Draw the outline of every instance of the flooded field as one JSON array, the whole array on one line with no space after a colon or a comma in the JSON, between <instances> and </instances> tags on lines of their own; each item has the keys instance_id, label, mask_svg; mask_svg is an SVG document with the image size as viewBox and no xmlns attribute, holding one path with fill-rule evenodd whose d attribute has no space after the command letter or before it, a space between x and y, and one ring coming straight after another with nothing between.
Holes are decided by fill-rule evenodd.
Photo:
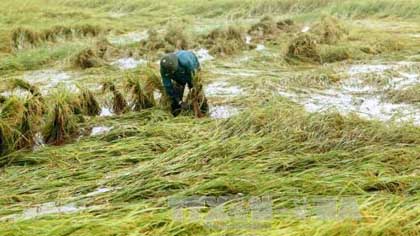
<instances>
[{"instance_id":1,"label":"flooded field","mask_svg":"<svg viewBox=\"0 0 420 236\"><path fill-rule=\"evenodd\" d=\"M175 0L80 1L19 1L4 0L0 22L0 235L17 236L175 235L180 236L264 235L411 236L418 235L419 210L420 84L419 28L420 4L416 1L367 0L343 1L336 0L272 1L231 0L209 1ZM170 86L162 81L160 64L164 54L185 50L192 51L200 63L200 69L188 84L179 103L166 92ZM189 80L188 68L197 63L179 58L170 62L182 67L179 73ZM180 105L182 112L178 115L176 110Z\"/></svg>"}]
</instances>

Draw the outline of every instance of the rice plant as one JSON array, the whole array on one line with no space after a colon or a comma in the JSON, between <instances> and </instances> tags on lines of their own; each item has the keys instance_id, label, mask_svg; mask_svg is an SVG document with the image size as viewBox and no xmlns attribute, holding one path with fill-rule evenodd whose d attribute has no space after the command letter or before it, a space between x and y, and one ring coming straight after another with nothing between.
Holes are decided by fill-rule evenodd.
<instances>
[{"instance_id":1,"label":"rice plant","mask_svg":"<svg viewBox=\"0 0 420 236\"><path fill-rule=\"evenodd\" d=\"M158 75L158 71L154 68L152 66L148 65L147 67L141 69L138 73L140 73L144 79L145 81L144 85L145 84L144 88L147 93L152 93L157 92L161 95L160 96L158 100L158 104L162 109L166 110L170 110L171 104L171 99L167 95L160 76Z\"/></svg>"},{"instance_id":2,"label":"rice plant","mask_svg":"<svg viewBox=\"0 0 420 236\"><path fill-rule=\"evenodd\" d=\"M56 145L60 145L64 143L71 138L75 136L78 132L78 125L77 123L78 119L74 111L75 97L69 91L63 88L59 88L54 91L50 98L49 98L52 103L51 107L49 107L48 116L47 114L46 124L43 131L43 136L45 140L45 143Z\"/></svg>"},{"instance_id":3,"label":"rice plant","mask_svg":"<svg viewBox=\"0 0 420 236\"><path fill-rule=\"evenodd\" d=\"M80 85L76 85L80 91L80 92L78 96L79 105L81 110L81 113L88 116L96 116L100 114L101 110L99 103L95 97L95 95L87 88Z\"/></svg>"},{"instance_id":4,"label":"rice plant","mask_svg":"<svg viewBox=\"0 0 420 236\"><path fill-rule=\"evenodd\" d=\"M131 100L131 105L134 111L138 111L149 108L153 107L155 104L153 92L153 90L151 90L147 91L143 85L141 80L139 76L132 76L128 75L125 82L125 87L128 92L129 92L132 102Z\"/></svg>"},{"instance_id":5,"label":"rice plant","mask_svg":"<svg viewBox=\"0 0 420 236\"><path fill-rule=\"evenodd\" d=\"M192 109L194 113L194 117L201 118L207 115L208 111L208 106L207 99L204 94L202 80L199 72L194 75L193 80L193 87L189 92L188 96L187 97L187 103Z\"/></svg>"},{"instance_id":6,"label":"rice plant","mask_svg":"<svg viewBox=\"0 0 420 236\"><path fill-rule=\"evenodd\" d=\"M104 93L109 91L113 94L112 101L112 109L114 113L118 115L124 113L128 112L129 110L128 104L126 100L122 94L116 87L114 83L110 80L105 80L102 84L102 92Z\"/></svg>"},{"instance_id":7,"label":"rice plant","mask_svg":"<svg viewBox=\"0 0 420 236\"><path fill-rule=\"evenodd\" d=\"M321 60L318 44L315 37L312 35L308 33L301 33L293 39L291 41L289 44L287 54L286 53L287 59L296 59L305 62L320 62Z\"/></svg>"}]
</instances>

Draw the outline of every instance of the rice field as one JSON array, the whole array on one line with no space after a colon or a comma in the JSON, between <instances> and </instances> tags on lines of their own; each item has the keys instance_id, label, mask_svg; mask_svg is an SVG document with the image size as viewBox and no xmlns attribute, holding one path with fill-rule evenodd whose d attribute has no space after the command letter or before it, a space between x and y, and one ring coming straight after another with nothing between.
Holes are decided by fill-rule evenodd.
<instances>
[{"instance_id":1,"label":"rice field","mask_svg":"<svg viewBox=\"0 0 420 236\"><path fill-rule=\"evenodd\" d=\"M420 57L420 1L370 0L366 1L312 0L293 1L289 0L224 0L202 1L184 0L162 1L138 0L27 0L17 1L3 0L0 7L0 235L289 235L302 236L317 235L420 236ZM194 51L203 67L194 81L196 90L186 91L185 98L194 110L173 118L159 72L159 59L166 53L182 49ZM210 112L204 115L198 107L207 100Z\"/></svg>"}]
</instances>

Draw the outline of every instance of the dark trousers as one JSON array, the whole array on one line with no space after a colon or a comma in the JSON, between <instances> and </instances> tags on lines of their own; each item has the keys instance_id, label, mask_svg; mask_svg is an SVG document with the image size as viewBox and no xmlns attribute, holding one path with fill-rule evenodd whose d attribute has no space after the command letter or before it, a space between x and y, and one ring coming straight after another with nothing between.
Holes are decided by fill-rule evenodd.
<instances>
[{"instance_id":1,"label":"dark trousers","mask_svg":"<svg viewBox=\"0 0 420 236\"><path fill-rule=\"evenodd\" d=\"M185 88L185 85L182 85L175 82L174 84L173 82L173 89L175 96L178 100L178 101L182 101ZM178 116L181 112L182 108L181 108L180 104L179 104L172 102L171 108L173 116Z\"/></svg>"}]
</instances>

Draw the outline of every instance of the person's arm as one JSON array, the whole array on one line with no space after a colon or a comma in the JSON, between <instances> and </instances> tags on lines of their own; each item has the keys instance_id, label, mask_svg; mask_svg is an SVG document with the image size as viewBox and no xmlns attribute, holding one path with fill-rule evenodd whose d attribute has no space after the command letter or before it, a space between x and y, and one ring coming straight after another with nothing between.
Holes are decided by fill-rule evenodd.
<instances>
[{"instance_id":1,"label":"person's arm","mask_svg":"<svg viewBox=\"0 0 420 236\"><path fill-rule=\"evenodd\" d=\"M165 73L161 68L161 72L162 82L164 87L167 94L171 99L173 104L179 104L178 98L175 95L173 86L171 78L170 78L168 73Z\"/></svg>"}]
</instances>

